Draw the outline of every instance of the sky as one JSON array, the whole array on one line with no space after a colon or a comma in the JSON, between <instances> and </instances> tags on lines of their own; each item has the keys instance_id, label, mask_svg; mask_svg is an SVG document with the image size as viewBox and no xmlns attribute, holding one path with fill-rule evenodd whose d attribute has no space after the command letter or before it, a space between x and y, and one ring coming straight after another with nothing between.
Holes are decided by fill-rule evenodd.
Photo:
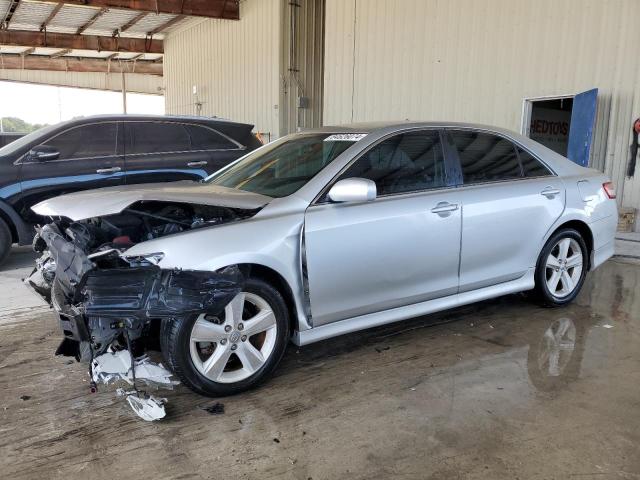
<instances>
[{"instance_id":1,"label":"sky","mask_svg":"<svg viewBox=\"0 0 640 480\"><path fill-rule=\"evenodd\" d=\"M29 123L44 123L51 124L70 119L74 117L101 114L122 113L122 93L116 92L29 84L13 82L0 81L0 117L17 117ZM164 114L164 96L127 93L127 113L150 114Z\"/></svg>"}]
</instances>

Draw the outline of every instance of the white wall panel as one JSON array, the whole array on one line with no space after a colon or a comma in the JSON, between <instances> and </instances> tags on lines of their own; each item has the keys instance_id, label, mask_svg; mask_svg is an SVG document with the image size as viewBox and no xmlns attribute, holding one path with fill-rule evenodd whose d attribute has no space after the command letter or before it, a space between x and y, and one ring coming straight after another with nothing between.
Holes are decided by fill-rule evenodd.
<instances>
[{"instance_id":1,"label":"white wall panel","mask_svg":"<svg viewBox=\"0 0 640 480\"><path fill-rule=\"evenodd\" d=\"M640 1L632 0L326 0L324 124L335 124L356 121L411 119L465 121L492 124L520 131L523 98L549 95L574 94L597 86L600 92L592 164L605 170L616 181L625 205L640 207L640 180L624 181L632 119L640 115L640 56L638 52L638 20L640 16Z\"/></svg>"},{"instance_id":2,"label":"white wall panel","mask_svg":"<svg viewBox=\"0 0 640 480\"><path fill-rule=\"evenodd\" d=\"M279 76L280 68L280 0L246 0L240 3L240 21L220 20L206 20L192 23L169 34L165 41L164 75L166 112L172 114L198 114L222 117L255 124L255 130L277 136L278 132ZM197 100L192 91L194 84L197 88ZM195 101L202 103L199 113Z\"/></svg>"}]
</instances>

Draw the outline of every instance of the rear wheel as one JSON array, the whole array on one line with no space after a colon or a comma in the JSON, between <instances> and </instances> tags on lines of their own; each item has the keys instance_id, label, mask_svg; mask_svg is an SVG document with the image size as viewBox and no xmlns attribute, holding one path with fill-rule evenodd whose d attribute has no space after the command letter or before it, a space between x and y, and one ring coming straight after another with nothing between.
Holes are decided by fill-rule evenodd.
<instances>
[{"instance_id":1,"label":"rear wheel","mask_svg":"<svg viewBox=\"0 0 640 480\"><path fill-rule=\"evenodd\" d=\"M186 318L167 320L164 326L161 341L164 356L175 373L186 386L198 393L209 396L224 396L244 391L260 383L275 369L285 350L289 335L289 321L285 303L279 292L262 280L248 279L242 291L228 304L219 316L211 316L203 313Z\"/></svg>"},{"instance_id":2,"label":"rear wheel","mask_svg":"<svg viewBox=\"0 0 640 480\"><path fill-rule=\"evenodd\" d=\"M563 229L554 234L547 242L538 259L536 270L536 293L539 299L547 306L560 306L571 302L578 294L585 280L588 264L588 251L584 240L580 233L573 229Z\"/></svg>"},{"instance_id":3,"label":"rear wheel","mask_svg":"<svg viewBox=\"0 0 640 480\"><path fill-rule=\"evenodd\" d=\"M0 266L6 260L11 250L12 242L13 244L12 238L11 231L9 227L6 222L2 219L0 219Z\"/></svg>"}]
</instances>

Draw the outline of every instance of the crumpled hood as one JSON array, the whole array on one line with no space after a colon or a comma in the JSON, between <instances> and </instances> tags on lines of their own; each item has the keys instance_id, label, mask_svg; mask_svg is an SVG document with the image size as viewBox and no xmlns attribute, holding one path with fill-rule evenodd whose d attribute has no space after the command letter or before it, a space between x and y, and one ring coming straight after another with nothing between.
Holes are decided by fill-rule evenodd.
<instances>
[{"instance_id":1,"label":"crumpled hood","mask_svg":"<svg viewBox=\"0 0 640 480\"><path fill-rule=\"evenodd\" d=\"M32 210L39 215L46 216L63 216L75 221L95 217L117 214L131 205L139 201L165 201L246 209L250 210L260 208L270 202L273 198L267 196L235 189L210 184L187 181L109 187L98 189L68 194L43 201L33 206Z\"/></svg>"}]
</instances>

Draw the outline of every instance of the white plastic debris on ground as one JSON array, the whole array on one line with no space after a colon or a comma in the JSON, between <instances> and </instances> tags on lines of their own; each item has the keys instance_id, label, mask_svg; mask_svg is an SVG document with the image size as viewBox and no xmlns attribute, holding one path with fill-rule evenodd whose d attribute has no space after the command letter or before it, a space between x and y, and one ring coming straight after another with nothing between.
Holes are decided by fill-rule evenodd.
<instances>
[{"instance_id":1,"label":"white plastic debris on ground","mask_svg":"<svg viewBox=\"0 0 640 480\"><path fill-rule=\"evenodd\" d=\"M134 385L134 374L130 352L126 350L115 351L110 348L107 352L94 358L92 362L92 378L95 383L100 382L106 385L119 380L125 380L129 385ZM134 390L126 391L121 388L116 389L117 395L125 398L136 414L146 421L158 420L165 417L166 398L158 398L144 392L136 390L134 386ZM135 359L135 382L141 381L150 386L172 389L174 385L179 385L178 381L171 380L172 373L159 364L153 363L146 355Z\"/></svg>"},{"instance_id":2,"label":"white plastic debris on ground","mask_svg":"<svg viewBox=\"0 0 640 480\"><path fill-rule=\"evenodd\" d=\"M117 351L109 350L109 351L95 358L92 365L93 379L94 382L101 382L106 385L119 380L123 380L133 386L133 371L131 367L131 356L129 350L123 350ZM148 385L166 388L170 388L180 383L171 379L172 373L159 364L153 363L146 355L135 359L135 379L145 382Z\"/></svg>"},{"instance_id":3,"label":"white plastic debris on ground","mask_svg":"<svg viewBox=\"0 0 640 480\"><path fill-rule=\"evenodd\" d=\"M157 398L151 395L133 390L131 391L126 391L119 387L116 392L118 396L124 396L129 404L137 415L145 421L150 421L159 420L165 417L166 414L164 406L166 402L166 398Z\"/></svg>"}]
</instances>

